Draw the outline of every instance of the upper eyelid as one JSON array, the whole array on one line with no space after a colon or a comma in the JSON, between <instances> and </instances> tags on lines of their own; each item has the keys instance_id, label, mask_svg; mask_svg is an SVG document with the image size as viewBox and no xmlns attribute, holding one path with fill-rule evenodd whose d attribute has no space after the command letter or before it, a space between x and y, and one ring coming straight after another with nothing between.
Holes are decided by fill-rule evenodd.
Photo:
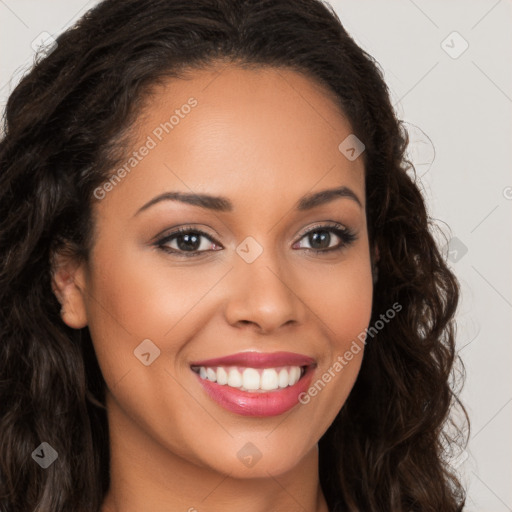
<instances>
[{"instance_id":1,"label":"upper eyelid","mask_svg":"<svg viewBox=\"0 0 512 512\"><path fill-rule=\"evenodd\" d=\"M332 221L325 221L324 223L320 223L315 225L311 227L306 228L305 230L301 230L297 236L301 238L306 235L313 231L324 229L328 229L346 231L352 231L348 227L343 224Z\"/></svg>"},{"instance_id":2,"label":"upper eyelid","mask_svg":"<svg viewBox=\"0 0 512 512\"><path fill-rule=\"evenodd\" d=\"M195 228L192 226L188 226L181 226L174 231L158 238L156 243L161 244L166 241L174 239L181 234L188 233L196 233L209 239L213 243L221 245L216 238L203 230L199 228ZM350 233L354 233L349 228L342 224L332 221L324 221L324 223L320 223L302 230L297 236L299 240L310 233L322 229L337 230L346 231ZM198 251L202 253L206 251Z\"/></svg>"}]
</instances>

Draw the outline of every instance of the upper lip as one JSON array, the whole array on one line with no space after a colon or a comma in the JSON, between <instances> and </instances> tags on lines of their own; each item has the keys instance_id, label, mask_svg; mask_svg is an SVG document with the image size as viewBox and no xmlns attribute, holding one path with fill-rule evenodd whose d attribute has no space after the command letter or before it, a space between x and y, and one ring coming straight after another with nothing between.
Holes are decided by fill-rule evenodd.
<instances>
[{"instance_id":1,"label":"upper lip","mask_svg":"<svg viewBox=\"0 0 512 512\"><path fill-rule=\"evenodd\" d=\"M281 352L265 353L253 351L249 351L232 354L227 356L205 360L191 362L190 366L198 367L237 366L241 366L255 368L268 368L284 366L307 366L315 364L315 360L308 356L300 354L288 352Z\"/></svg>"}]
</instances>

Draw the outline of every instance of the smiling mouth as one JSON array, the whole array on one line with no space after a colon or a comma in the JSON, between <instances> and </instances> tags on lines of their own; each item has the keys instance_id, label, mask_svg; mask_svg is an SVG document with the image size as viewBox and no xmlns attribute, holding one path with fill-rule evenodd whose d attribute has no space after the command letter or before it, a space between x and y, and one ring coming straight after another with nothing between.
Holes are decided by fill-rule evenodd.
<instances>
[{"instance_id":1,"label":"smiling mouth","mask_svg":"<svg viewBox=\"0 0 512 512\"><path fill-rule=\"evenodd\" d=\"M238 366L191 366L192 371L198 374L201 379L243 391L255 393L264 393L281 390L294 385L305 375L308 365L300 366L289 365L277 367L257 368Z\"/></svg>"}]
</instances>

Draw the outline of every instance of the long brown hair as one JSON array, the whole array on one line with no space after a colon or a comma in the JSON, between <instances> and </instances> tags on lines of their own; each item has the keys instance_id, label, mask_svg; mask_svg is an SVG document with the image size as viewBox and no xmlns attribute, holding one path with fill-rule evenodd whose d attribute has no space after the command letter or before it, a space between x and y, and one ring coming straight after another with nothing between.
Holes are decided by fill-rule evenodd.
<instances>
[{"instance_id":1,"label":"long brown hair","mask_svg":"<svg viewBox=\"0 0 512 512\"><path fill-rule=\"evenodd\" d=\"M63 324L51 286L52 252L63 245L86 260L91 241L93 193L123 157L122 135L128 132L152 84L190 69L203 69L218 60L229 63L293 69L324 84L347 116L357 137L364 143L368 229L371 245L380 251L371 325L396 302L404 309L368 340L360 374L346 403L320 442L320 481L331 511L369 512L462 511L465 493L446 459L463 434L448 416L453 406L460 406L455 387L454 315L459 293L457 280L447 266L434 237L435 226L428 214L411 165L404 157L408 136L393 110L383 77L375 61L354 43L329 5L313 0L106 0L84 15L75 26L58 37L56 49L38 61L11 94L6 108L4 137L0 143L0 487L1 512L52 511L98 511L109 485L109 444L107 420L103 404L105 384L94 353L88 329L74 330ZM31 452L44 440L58 452L58 460L44 471L31 459Z\"/></svg>"}]
</instances>

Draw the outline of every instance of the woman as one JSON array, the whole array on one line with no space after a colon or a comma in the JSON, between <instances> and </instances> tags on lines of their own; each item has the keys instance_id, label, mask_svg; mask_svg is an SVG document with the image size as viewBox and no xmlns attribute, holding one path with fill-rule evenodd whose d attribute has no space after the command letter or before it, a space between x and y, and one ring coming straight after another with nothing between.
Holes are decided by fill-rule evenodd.
<instances>
[{"instance_id":1,"label":"woman","mask_svg":"<svg viewBox=\"0 0 512 512\"><path fill-rule=\"evenodd\" d=\"M6 133L0 147L1 331L1 510L130 512L135 511L298 510L319 511L462 511L465 493L447 461L461 433L448 414L459 399L451 385L455 359L453 322L459 288L437 247L424 203L404 155L408 139L390 104L387 88L374 61L351 40L331 8L315 0L125 0L106 0L87 13L74 28L58 37L56 48L33 68L11 95L6 110Z\"/></svg>"}]
</instances>

